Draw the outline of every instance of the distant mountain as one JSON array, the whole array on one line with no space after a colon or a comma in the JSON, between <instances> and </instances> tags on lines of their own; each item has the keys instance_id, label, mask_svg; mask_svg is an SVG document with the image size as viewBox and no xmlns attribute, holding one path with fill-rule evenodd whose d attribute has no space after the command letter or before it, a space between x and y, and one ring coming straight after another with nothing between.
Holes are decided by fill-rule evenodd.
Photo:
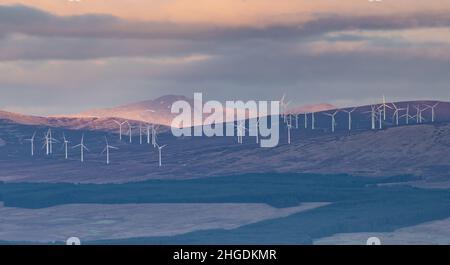
<instances>
[{"instance_id":1,"label":"distant mountain","mask_svg":"<svg viewBox=\"0 0 450 265\"><path fill-rule=\"evenodd\" d=\"M189 102L194 107L194 100L185 96L175 95L166 95L153 100L148 100L110 108L88 110L71 116L81 118L93 117L102 118L115 117L140 121L156 124L171 126L172 120L176 115L171 113L171 107L174 102L181 100ZM321 104L312 104L293 108L288 112L291 113L318 112L326 110L335 109L336 107L330 104L323 103ZM247 118L253 118L258 115L255 113L247 113ZM229 109L225 109L224 118L226 113L230 113L235 110Z\"/></svg>"},{"instance_id":2,"label":"distant mountain","mask_svg":"<svg viewBox=\"0 0 450 265\"><path fill-rule=\"evenodd\" d=\"M289 113L295 114L302 113L308 113L325 111L335 109L337 109L337 107L331 104L325 103L322 103L318 104L310 104L292 108L287 111Z\"/></svg>"},{"instance_id":3,"label":"distant mountain","mask_svg":"<svg viewBox=\"0 0 450 265\"><path fill-rule=\"evenodd\" d=\"M114 121L124 122L126 119L116 118L107 118L87 117L83 118L69 117L45 117L26 115L3 111L0 111L0 122L3 123L19 124L24 125L34 125L47 127L54 127L66 129L77 130L103 131L110 132L118 132L118 126ZM141 121L130 120L126 120L135 128L136 128L140 125ZM137 134L139 132L135 129L133 132L133 134ZM161 128L158 130L163 131L168 128Z\"/></svg>"},{"instance_id":4,"label":"distant mountain","mask_svg":"<svg viewBox=\"0 0 450 265\"><path fill-rule=\"evenodd\" d=\"M145 127L144 123L151 124L162 125L164 130L171 126L172 120L175 116L171 111L171 106L175 101L182 100L189 102L191 106L195 106L193 99L184 96L168 95L152 100L148 100L116 107L92 110L73 115L45 117L26 115L4 111L0 111L0 120L9 121L15 123L27 125L37 125L57 127L78 130L92 130L114 132L118 132L118 125L113 121L118 121L122 122L127 121L134 127L133 134L137 134L140 132L136 128L141 125ZM370 116L371 106L367 105L355 108L351 107L343 108L339 109L330 104L323 103L321 104L307 105L289 109L288 113L297 114L307 113L307 119L308 127L312 126L312 113L315 113L315 127L329 130L331 121L329 116L323 115L324 112L332 113L338 111L335 117L337 131L343 131L348 130L348 115L347 111L353 110L352 115L352 130L362 130L371 128L371 120ZM406 124L405 114L408 107L410 117L407 123L412 124L417 122L417 106L421 111L422 123L431 122L433 113L431 106L438 103L437 107L434 110L434 118L436 122L450 121L450 102L426 101L421 101L407 101L403 102L387 103L386 112L386 119L383 118L382 125L383 128L396 125L394 105L399 109L399 125ZM295 118L295 127L305 126L305 116L301 115ZM373 106L377 109L376 118L378 120L380 104ZM252 118L256 117L256 113L247 113L247 118ZM224 113L235 111L232 109L224 109ZM208 116L204 114L204 119ZM377 121L377 129L379 124Z\"/></svg>"},{"instance_id":5,"label":"distant mountain","mask_svg":"<svg viewBox=\"0 0 450 265\"><path fill-rule=\"evenodd\" d=\"M184 96L172 95L166 95L153 100L148 100L110 108L88 110L71 116L69 117L84 118L90 118L94 117L99 118L108 118L115 117L130 120L142 121L148 123L165 125L170 126L175 115L171 113L171 107L174 102L181 100L183 100L193 104L193 100Z\"/></svg>"}]
</instances>

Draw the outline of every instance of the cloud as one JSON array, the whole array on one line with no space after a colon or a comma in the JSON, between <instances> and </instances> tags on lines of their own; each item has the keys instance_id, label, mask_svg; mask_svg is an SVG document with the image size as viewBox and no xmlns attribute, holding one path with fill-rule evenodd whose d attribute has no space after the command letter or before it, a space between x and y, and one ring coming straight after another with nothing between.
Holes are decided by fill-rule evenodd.
<instances>
[{"instance_id":1,"label":"cloud","mask_svg":"<svg viewBox=\"0 0 450 265\"><path fill-rule=\"evenodd\" d=\"M111 38L163 39L220 40L232 40L254 38L295 38L321 34L328 32L355 29L383 29L387 30L425 27L450 26L450 14L446 12L390 15L362 15L358 16L344 15L339 15L331 13L310 15L310 19L301 22L285 23L274 23L263 26L220 26L200 23L192 24L182 24L162 22L151 22L126 20L109 15L93 15L59 16L37 9L21 5L0 6L0 35L12 34L17 33L35 36L58 37ZM298 14L299 18L304 14Z\"/></svg>"},{"instance_id":2,"label":"cloud","mask_svg":"<svg viewBox=\"0 0 450 265\"><path fill-rule=\"evenodd\" d=\"M303 14L290 14L288 20L265 20L263 24L255 23L234 25L224 24L180 23L131 20L109 15L90 15L62 16L26 6L0 6L0 109L7 107L17 110L21 109L40 114L74 113L89 108L117 105L168 94L183 94L189 96L195 91L205 91L207 97L215 99L253 98L278 99L282 92L287 92L295 103L302 104L321 102L355 104L372 101L384 92L392 99L431 97L443 100L450 99L448 68L450 69L450 45L446 34L450 25L450 13L441 12L362 14L309 13L306 19L294 19Z\"/></svg>"}]
</instances>

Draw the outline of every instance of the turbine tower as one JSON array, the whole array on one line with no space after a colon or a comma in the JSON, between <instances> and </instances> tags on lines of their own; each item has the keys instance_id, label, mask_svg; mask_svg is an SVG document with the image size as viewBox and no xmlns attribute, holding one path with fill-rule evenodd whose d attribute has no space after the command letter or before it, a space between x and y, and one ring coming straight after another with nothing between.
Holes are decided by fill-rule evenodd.
<instances>
[{"instance_id":1,"label":"turbine tower","mask_svg":"<svg viewBox=\"0 0 450 265\"><path fill-rule=\"evenodd\" d=\"M157 149L158 147L159 155L159 167L163 166L162 165L162 149L168 145L159 146L156 142Z\"/></svg>"},{"instance_id":2,"label":"turbine tower","mask_svg":"<svg viewBox=\"0 0 450 265\"><path fill-rule=\"evenodd\" d=\"M431 108L431 115L432 113L431 121L434 123L436 119L436 116L435 111L436 107L441 103L438 102L433 105L424 105L427 106L430 110Z\"/></svg>"},{"instance_id":3,"label":"turbine tower","mask_svg":"<svg viewBox=\"0 0 450 265\"><path fill-rule=\"evenodd\" d=\"M388 108L392 109L393 108L389 106L386 102L386 98L384 94L383 93L382 100L382 105L381 103L380 108L382 108L383 112L383 119L385 122L386 118L386 108Z\"/></svg>"},{"instance_id":4,"label":"turbine tower","mask_svg":"<svg viewBox=\"0 0 450 265\"><path fill-rule=\"evenodd\" d=\"M243 138L245 134L246 129L247 130L245 126L245 121L238 121L238 125L236 126L235 124L235 126L237 130L237 135L238 143L242 144L243 142Z\"/></svg>"},{"instance_id":5,"label":"turbine tower","mask_svg":"<svg viewBox=\"0 0 450 265\"><path fill-rule=\"evenodd\" d=\"M313 111L311 115L312 117L311 116L312 120L312 127L311 125L313 131L315 128L315 114Z\"/></svg>"},{"instance_id":6,"label":"turbine tower","mask_svg":"<svg viewBox=\"0 0 450 265\"><path fill-rule=\"evenodd\" d=\"M152 137L151 141L154 148L158 147L157 146L157 127L156 129L154 125L152 125Z\"/></svg>"},{"instance_id":7,"label":"turbine tower","mask_svg":"<svg viewBox=\"0 0 450 265\"><path fill-rule=\"evenodd\" d=\"M307 129L308 127L308 115L305 111L304 116L304 128Z\"/></svg>"},{"instance_id":8,"label":"turbine tower","mask_svg":"<svg viewBox=\"0 0 450 265\"><path fill-rule=\"evenodd\" d=\"M393 118L395 118L396 126L400 125L399 124L399 111L403 110L407 110L404 108L398 108L395 103L392 103L393 108L394 106L394 111Z\"/></svg>"},{"instance_id":9,"label":"turbine tower","mask_svg":"<svg viewBox=\"0 0 450 265\"><path fill-rule=\"evenodd\" d=\"M288 106L291 102L289 101L290 102L285 102L286 94L283 94L282 98L280 100L281 113L284 121L285 122L287 121L286 116L286 114Z\"/></svg>"},{"instance_id":10,"label":"turbine tower","mask_svg":"<svg viewBox=\"0 0 450 265\"><path fill-rule=\"evenodd\" d=\"M335 132L336 122L335 116L339 113L339 110L337 110L333 113L324 113L324 115L332 117L331 118L331 126L333 134Z\"/></svg>"},{"instance_id":11,"label":"turbine tower","mask_svg":"<svg viewBox=\"0 0 450 265\"><path fill-rule=\"evenodd\" d=\"M143 141L142 134L142 123L140 123L139 128L140 143L142 146Z\"/></svg>"},{"instance_id":12,"label":"turbine tower","mask_svg":"<svg viewBox=\"0 0 450 265\"><path fill-rule=\"evenodd\" d=\"M36 131L35 131L30 139L25 139L25 141L29 141L31 145L31 156L34 156L34 140L36 135Z\"/></svg>"},{"instance_id":13,"label":"turbine tower","mask_svg":"<svg viewBox=\"0 0 450 265\"><path fill-rule=\"evenodd\" d=\"M348 130L351 131L352 129L352 113L357 109L356 107L351 110L342 110L348 114Z\"/></svg>"},{"instance_id":14,"label":"turbine tower","mask_svg":"<svg viewBox=\"0 0 450 265\"><path fill-rule=\"evenodd\" d=\"M84 135L83 133L80 144L77 145L72 147L73 148L81 147L80 148L80 161L83 162L84 162L84 150L89 151L89 150L84 144Z\"/></svg>"},{"instance_id":15,"label":"turbine tower","mask_svg":"<svg viewBox=\"0 0 450 265\"><path fill-rule=\"evenodd\" d=\"M49 142L50 150L50 154L53 154L53 143L57 143L58 142L57 140L53 138L52 134L52 130L50 128L49 131Z\"/></svg>"},{"instance_id":16,"label":"turbine tower","mask_svg":"<svg viewBox=\"0 0 450 265\"><path fill-rule=\"evenodd\" d=\"M127 121L121 122L114 120L113 120L115 123L119 125L119 139L122 140L122 126L127 123Z\"/></svg>"},{"instance_id":17,"label":"turbine tower","mask_svg":"<svg viewBox=\"0 0 450 265\"><path fill-rule=\"evenodd\" d=\"M129 143L132 143L132 131L133 127L127 120L126 124L127 122L128 127Z\"/></svg>"},{"instance_id":18,"label":"turbine tower","mask_svg":"<svg viewBox=\"0 0 450 265\"><path fill-rule=\"evenodd\" d=\"M409 120L415 118L408 113L410 113L409 109L410 111L410 107L408 103L407 105L406 109L406 113L403 115L399 117L401 118L405 117L405 124L407 125L409 124Z\"/></svg>"},{"instance_id":19,"label":"turbine tower","mask_svg":"<svg viewBox=\"0 0 450 265\"><path fill-rule=\"evenodd\" d=\"M109 165L110 163L110 149L119 149L119 148L109 145L107 138L105 136L106 146L102 152L101 154L105 153L106 151L106 164Z\"/></svg>"},{"instance_id":20,"label":"turbine tower","mask_svg":"<svg viewBox=\"0 0 450 265\"><path fill-rule=\"evenodd\" d=\"M259 144L259 129L260 121L258 116L256 119L255 128L256 126L256 144Z\"/></svg>"},{"instance_id":21,"label":"turbine tower","mask_svg":"<svg viewBox=\"0 0 450 265\"><path fill-rule=\"evenodd\" d=\"M65 158L67 161L68 157L68 143L70 143L66 138L64 132L63 134L63 146L65 150Z\"/></svg>"},{"instance_id":22,"label":"turbine tower","mask_svg":"<svg viewBox=\"0 0 450 265\"><path fill-rule=\"evenodd\" d=\"M425 120L422 115L423 111L427 110L429 108L427 107L422 109L421 110L420 105L417 105L413 107L416 109L416 115L414 116L416 119L416 123L423 123L424 119Z\"/></svg>"},{"instance_id":23,"label":"turbine tower","mask_svg":"<svg viewBox=\"0 0 450 265\"><path fill-rule=\"evenodd\" d=\"M371 105L371 110L369 111L363 112L366 113L370 113L371 121L371 129L374 130L376 129L376 118L377 120L376 111L376 107L375 105Z\"/></svg>"},{"instance_id":24,"label":"turbine tower","mask_svg":"<svg viewBox=\"0 0 450 265\"><path fill-rule=\"evenodd\" d=\"M384 113L382 109L378 109L378 113L379 127L380 131L382 128L383 123L382 125L383 120L382 115Z\"/></svg>"},{"instance_id":25,"label":"turbine tower","mask_svg":"<svg viewBox=\"0 0 450 265\"><path fill-rule=\"evenodd\" d=\"M50 138L48 130L44 137L44 143L42 148L45 148L46 150L46 155L48 156L50 153Z\"/></svg>"},{"instance_id":26,"label":"turbine tower","mask_svg":"<svg viewBox=\"0 0 450 265\"><path fill-rule=\"evenodd\" d=\"M287 124L288 138L288 144L291 144L291 132L292 126L290 122Z\"/></svg>"},{"instance_id":27,"label":"turbine tower","mask_svg":"<svg viewBox=\"0 0 450 265\"><path fill-rule=\"evenodd\" d=\"M150 126L148 123L146 128L147 140L147 144L150 144L151 143L150 130Z\"/></svg>"}]
</instances>

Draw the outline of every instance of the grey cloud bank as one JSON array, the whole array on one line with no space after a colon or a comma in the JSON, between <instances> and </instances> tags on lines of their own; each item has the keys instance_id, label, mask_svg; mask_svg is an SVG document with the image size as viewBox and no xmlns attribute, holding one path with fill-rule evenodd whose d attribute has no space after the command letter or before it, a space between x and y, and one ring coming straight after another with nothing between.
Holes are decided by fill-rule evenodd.
<instances>
[{"instance_id":1,"label":"grey cloud bank","mask_svg":"<svg viewBox=\"0 0 450 265\"><path fill-rule=\"evenodd\" d=\"M349 17L333 14L317 14L314 20L300 24L279 25L275 24L260 28L244 27L213 27L206 25L178 25L167 23L160 23L129 21L106 15L58 16L36 9L20 5L0 7L0 109L4 109L42 115L80 112L85 109L118 105L168 94L180 94L191 96L194 91L204 92L207 97L221 100L233 98L239 94L240 100L278 100L284 91L289 95L295 104L326 102L338 105L366 103L377 100L383 92L392 100L421 98L445 100L450 99L448 70L450 66L450 48L448 43L416 44L400 38L394 39L369 36L371 30L395 30L450 26L450 15L445 13L405 15L396 17L358 16ZM347 30L354 30L354 34L339 33ZM358 31L366 31L366 35L358 35ZM337 33L334 37L326 36L331 32Z\"/></svg>"}]
</instances>

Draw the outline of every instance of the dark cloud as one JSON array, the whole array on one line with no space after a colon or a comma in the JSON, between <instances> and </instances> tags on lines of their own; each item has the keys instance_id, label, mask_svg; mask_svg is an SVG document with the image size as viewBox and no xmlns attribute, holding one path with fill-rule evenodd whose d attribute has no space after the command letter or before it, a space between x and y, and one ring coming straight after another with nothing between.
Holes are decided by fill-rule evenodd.
<instances>
[{"instance_id":1,"label":"dark cloud","mask_svg":"<svg viewBox=\"0 0 450 265\"><path fill-rule=\"evenodd\" d=\"M328 32L355 29L397 29L425 27L450 26L450 14L445 12L439 13L423 13L404 15L380 16L344 16L333 14L319 14L311 21L304 23L295 23L287 25L274 24L263 27L255 27L245 26L237 27L215 26L200 24L181 24L133 21L125 20L108 15L57 16L37 9L21 5L0 6L0 35L5 35L13 33L21 33L35 36L62 37L109 38L170 39L215 40L219 41L224 40L235 41L240 39L259 38L277 39L282 38L297 38L320 34Z\"/></svg>"},{"instance_id":2,"label":"dark cloud","mask_svg":"<svg viewBox=\"0 0 450 265\"><path fill-rule=\"evenodd\" d=\"M278 98L282 92L287 92L295 103L324 102L358 104L377 97L382 93L386 93L393 99L433 98L443 100L450 100L450 92L448 88L450 63L449 57L428 56L441 47L421 45L407 52L408 43L397 43L394 48L390 39L350 34L325 35L326 33L349 30L384 30L450 26L450 14L422 14L384 17L370 16L345 17L331 14L317 15L315 20L302 24L282 25L270 25L264 28L240 27L229 28L206 25L182 25L129 21L106 15L89 15L62 17L24 6L0 6L0 56L0 92L0 109L8 107L35 109L37 114L77 112L89 108L121 104L167 94L184 94L190 97L194 91L205 91L209 98L225 99L236 98ZM348 42L371 41L391 51L365 49L348 52L332 51L316 54L309 52L307 44L315 41L336 42ZM177 61L193 54L211 55L210 59L192 63L159 63L158 59L167 57ZM63 59L55 66L48 66L51 59ZM106 58L98 65L89 59Z\"/></svg>"}]
</instances>

